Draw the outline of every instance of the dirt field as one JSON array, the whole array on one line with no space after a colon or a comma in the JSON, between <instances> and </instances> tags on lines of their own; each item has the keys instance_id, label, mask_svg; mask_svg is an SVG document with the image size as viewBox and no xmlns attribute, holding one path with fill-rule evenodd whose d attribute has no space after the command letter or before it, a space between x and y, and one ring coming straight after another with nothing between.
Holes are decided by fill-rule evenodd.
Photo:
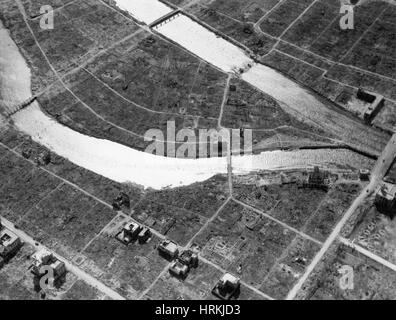
<instances>
[{"instance_id":1,"label":"dirt field","mask_svg":"<svg viewBox=\"0 0 396 320\"><path fill-rule=\"evenodd\" d=\"M328 258L328 265L316 276L316 280L310 289L309 298L315 300L391 300L395 299L395 273L391 270L383 266L372 260L352 251L344 246L341 246L334 255ZM354 276L354 288L351 290L347 289L343 290L340 286L341 273L340 275L339 270L343 265L347 265L353 268Z\"/></svg>"}]
</instances>

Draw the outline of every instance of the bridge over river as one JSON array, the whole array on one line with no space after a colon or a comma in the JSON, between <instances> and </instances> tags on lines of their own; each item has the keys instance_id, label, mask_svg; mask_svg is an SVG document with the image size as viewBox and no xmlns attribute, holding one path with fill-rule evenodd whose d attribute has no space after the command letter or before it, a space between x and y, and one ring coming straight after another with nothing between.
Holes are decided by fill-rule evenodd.
<instances>
[{"instance_id":1,"label":"bridge over river","mask_svg":"<svg viewBox=\"0 0 396 320\"><path fill-rule=\"evenodd\" d=\"M174 11L170 12L149 24L149 27L152 28L157 28L169 22L177 17L181 14L181 10L179 9L175 9Z\"/></svg>"}]
</instances>

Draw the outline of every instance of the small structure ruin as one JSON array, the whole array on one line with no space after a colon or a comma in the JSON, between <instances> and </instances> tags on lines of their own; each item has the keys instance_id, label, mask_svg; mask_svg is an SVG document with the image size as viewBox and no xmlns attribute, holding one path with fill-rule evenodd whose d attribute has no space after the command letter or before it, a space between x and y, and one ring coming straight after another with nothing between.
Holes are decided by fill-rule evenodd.
<instances>
[{"instance_id":1,"label":"small structure ruin","mask_svg":"<svg viewBox=\"0 0 396 320\"><path fill-rule=\"evenodd\" d=\"M126 207L128 210L130 207L130 197L124 192L120 192L120 193L113 201L112 205L114 210L118 211L122 209L122 207Z\"/></svg>"},{"instance_id":2,"label":"small structure ruin","mask_svg":"<svg viewBox=\"0 0 396 320\"><path fill-rule=\"evenodd\" d=\"M198 266L198 254L194 252L191 250L185 250L177 259L177 260L172 263L169 269L170 274L180 279L185 279L192 268L197 268Z\"/></svg>"},{"instance_id":3,"label":"small structure ruin","mask_svg":"<svg viewBox=\"0 0 396 320\"><path fill-rule=\"evenodd\" d=\"M308 177L307 180L302 183L302 187L306 188L319 189L326 191L328 191L330 183L329 178L329 173L325 171L320 170L319 166L315 166L313 172L308 173Z\"/></svg>"},{"instance_id":4,"label":"small structure ruin","mask_svg":"<svg viewBox=\"0 0 396 320\"><path fill-rule=\"evenodd\" d=\"M53 254L45 249L41 249L33 254L30 259L32 259L31 272L34 276L34 285L37 292L44 289L40 287L40 281L43 276L48 275L53 278L49 278L55 286L58 286L64 281L66 273L67 273L65 263L56 258Z\"/></svg>"},{"instance_id":5,"label":"small structure ruin","mask_svg":"<svg viewBox=\"0 0 396 320\"><path fill-rule=\"evenodd\" d=\"M187 276L189 271L189 267L178 260L175 260L171 265L169 269L170 274L180 279L185 279Z\"/></svg>"},{"instance_id":6,"label":"small structure ruin","mask_svg":"<svg viewBox=\"0 0 396 320\"><path fill-rule=\"evenodd\" d=\"M186 250L180 255L179 260L180 262L186 265L190 268L197 268L198 266L198 254L194 252L191 250Z\"/></svg>"},{"instance_id":7,"label":"small structure ruin","mask_svg":"<svg viewBox=\"0 0 396 320\"><path fill-rule=\"evenodd\" d=\"M47 151L43 151L39 153L35 159L36 164L39 166L44 166L48 165L51 161L51 153Z\"/></svg>"},{"instance_id":8,"label":"small structure ruin","mask_svg":"<svg viewBox=\"0 0 396 320\"><path fill-rule=\"evenodd\" d=\"M127 245L134 241L138 239L139 235L143 230L143 227L137 223L133 222L130 222L125 224L121 231L116 235L116 239L123 243L123 244Z\"/></svg>"},{"instance_id":9,"label":"small structure ruin","mask_svg":"<svg viewBox=\"0 0 396 320\"><path fill-rule=\"evenodd\" d=\"M392 219L393 219L396 214L396 185L384 182L377 190L375 198L375 205L378 211L388 216Z\"/></svg>"},{"instance_id":10,"label":"small structure ruin","mask_svg":"<svg viewBox=\"0 0 396 320\"><path fill-rule=\"evenodd\" d=\"M138 240L140 244L146 243L151 237L152 233L150 229L146 227L143 227L143 228L138 235Z\"/></svg>"},{"instance_id":11,"label":"small structure ruin","mask_svg":"<svg viewBox=\"0 0 396 320\"><path fill-rule=\"evenodd\" d=\"M159 250L160 255L169 260L177 259L179 252L177 244L169 240L163 240L158 247L158 252Z\"/></svg>"},{"instance_id":12,"label":"small structure ruin","mask_svg":"<svg viewBox=\"0 0 396 320\"><path fill-rule=\"evenodd\" d=\"M361 181L369 181L370 179L370 170L364 169L360 169L359 172L359 177Z\"/></svg>"},{"instance_id":13,"label":"small structure ruin","mask_svg":"<svg viewBox=\"0 0 396 320\"><path fill-rule=\"evenodd\" d=\"M359 88L357 94L357 99L364 102L366 104L367 104L366 108L363 114L363 119L364 119L366 123L371 123L371 122L379 112L382 108L384 106L385 100L383 96L381 95L365 91L363 89Z\"/></svg>"},{"instance_id":14,"label":"small structure ruin","mask_svg":"<svg viewBox=\"0 0 396 320\"><path fill-rule=\"evenodd\" d=\"M228 273L227 273L223 275L223 276L212 290L212 294L219 298L223 300L230 300L234 298L239 294L240 288L240 279Z\"/></svg>"},{"instance_id":15,"label":"small structure ruin","mask_svg":"<svg viewBox=\"0 0 396 320\"><path fill-rule=\"evenodd\" d=\"M22 243L19 237L12 232L2 227L1 222L0 224L0 268L6 263L8 262L11 257L15 255L15 253L19 250L22 245Z\"/></svg>"}]
</instances>

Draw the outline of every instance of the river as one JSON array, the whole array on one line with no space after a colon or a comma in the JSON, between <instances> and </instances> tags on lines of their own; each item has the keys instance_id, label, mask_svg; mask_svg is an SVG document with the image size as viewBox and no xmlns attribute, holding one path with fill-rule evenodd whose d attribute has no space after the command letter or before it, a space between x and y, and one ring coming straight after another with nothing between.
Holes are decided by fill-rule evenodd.
<instances>
[{"instance_id":1,"label":"river","mask_svg":"<svg viewBox=\"0 0 396 320\"><path fill-rule=\"evenodd\" d=\"M241 75L242 79L259 90L276 99L286 112L302 117L329 133L349 144L374 155L379 155L391 136L374 129L340 110L327 100L319 97L311 91L272 68L259 63L255 63L241 48L227 41L185 15L181 14L166 23L155 27L155 31L178 44L202 59L227 73L245 70ZM135 11L134 16L139 20L143 20ZM130 0L131 3L139 0Z\"/></svg>"},{"instance_id":2,"label":"river","mask_svg":"<svg viewBox=\"0 0 396 320\"><path fill-rule=\"evenodd\" d=\"M117 0L116 3L119 8L128 12L135 18L140 21L145 22L143 23L149 24L154 21L171 12L173 10L161 2L154 0Z\"/></svg>"},{"instance_id":3,"label":"river","mask_svg":"<svg viewBox=\"0 0 396 320\"><path fill-rule=\"evenodd\" d=\"M183 186L206 180L215 175L227 173L227 158L187 159L178 159L162 157L135 150L111 141L96 138L81 134L60 124L42 112L38 103L34 102L28 107L19 112L12 117L15 127L55 153L66 158L77 165L118 182L130 182L156 189ZM232 161L234 173L239 174L247 173L252 171L285 168L295 168L315 165L326 166L346 166L352 162L356 167L363 166L370 166L371 162L367 159L355 153L344 150L299 150L290 152L280 151L265 152L256 155L232 157ZM25 100L31 96L30 80L31 73L23 57L4 26L0 23L0 41L6 50L0 50L0 91L2 95L2 107L11 106Z\"/></svg>"}]
</instances>

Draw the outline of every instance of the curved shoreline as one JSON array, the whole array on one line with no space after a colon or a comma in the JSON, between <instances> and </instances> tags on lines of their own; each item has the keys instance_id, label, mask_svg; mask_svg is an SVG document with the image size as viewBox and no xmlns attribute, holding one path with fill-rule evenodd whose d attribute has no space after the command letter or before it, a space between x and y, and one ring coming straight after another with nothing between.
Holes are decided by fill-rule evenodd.
<instances>
[{"instance_id":1,"label":"curved shoreline","mask_svg":"<svg viewBox=\"0 0 396 320\"><path fill-rule=\"evenodd\" d=\"M35 100L32 105L20 111L12 117L15 126L34 140L79 166L121 183L130 182L156 189L168 187L178 187L206 180L218 174L227 174L227 158L180 159L161 157L132 149L111 141L95 138L81 134L62 125L45 115ZM238 174L245 174L253 171L289 168L304 168L315 165L325 166L330 165L340 166L349 164L352 157L358 162L369 164L368 160L355 154L344 151L332 151L330 155L327 150L299 150L297 151L276 151L266 152L256 155L232 157L233 173ZM2 92L11 92L15 103L25 100L30 97L30 71L18 48L11 38L7 30L0 24L0 34L2 42L6 44L8 49L0 52L0 70L7 70L7 75L2 72ZM14 68L6 67L9 60L13 61ZM16 81L7 81L11 78Z\"/></svg>"},{"instance_id":2,"label":"curved shoreline","mask_svg":"<svg viewBox=\"0 0 396 320\"><path fill-rule=\"evenodd\" d=\"M200 21L188 13L184 12L165 24L155 27L152 31L170 42L178 45L192 54L224 72L240 74L242 80L276 100L287 107L286 112L298 113L305 119L326 131L334 134L347 145L363 154L367 154L377 158L391 136L389 132L368 126L361 120L354 117L349 113L315 91L298 82L291 79L279 71L258 61L247 49L236 43L220 32ZM148 20L138 16L142 8L139 8L138 12L127 11L128 14L141 23L148 24L154 21L156 17ZM161 0L149 0L157 5L168 6L170 12L178 7ZM134 7L142 0L130 0ZM116 6L120 1L116 0ZM276 82L276 86L272 85Z\"/></svg>"}]
</instances>

